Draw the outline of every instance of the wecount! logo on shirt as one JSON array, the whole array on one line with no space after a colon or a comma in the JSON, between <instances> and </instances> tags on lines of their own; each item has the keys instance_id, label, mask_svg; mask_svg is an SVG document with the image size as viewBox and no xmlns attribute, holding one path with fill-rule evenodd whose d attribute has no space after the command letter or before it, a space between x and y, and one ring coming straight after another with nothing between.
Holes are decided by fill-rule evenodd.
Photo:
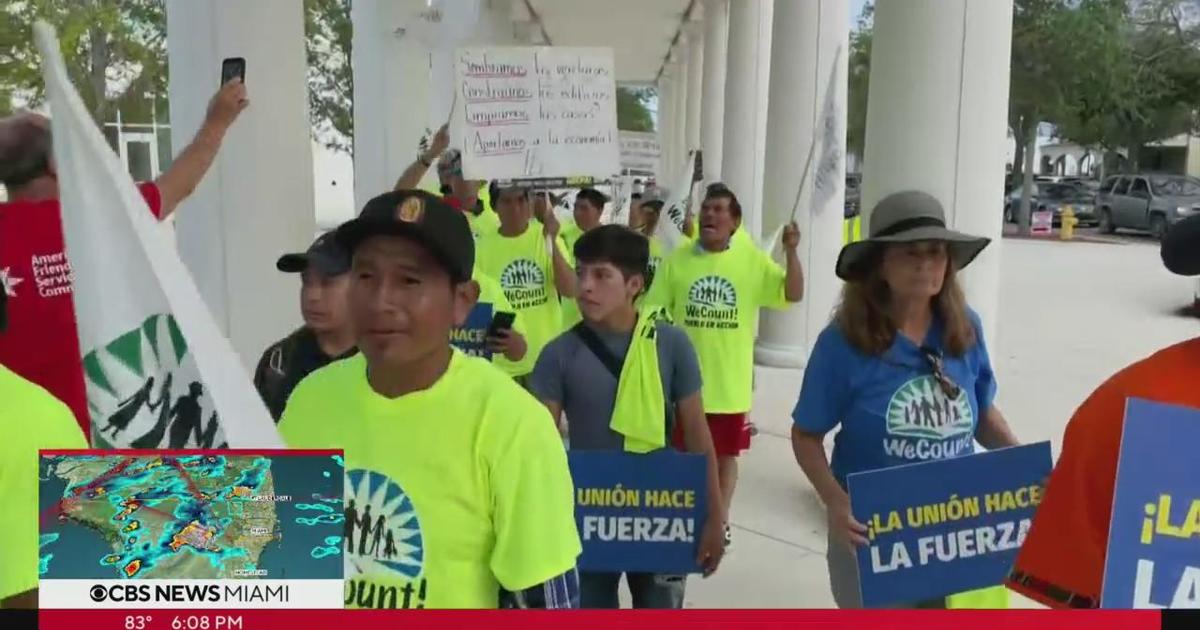
<instances>
[{"instance_id":1,"label":"wecount! logo on shirt","mask_svg":"<svg viewBox=\"0 0 1200 630\"><path fill-rule=\"evenodd\" d=\"M974 417L966 391L960 387L957 398L951 399L944 395L936 379L928 374L905 382L893 395L888 405L886 416L888 435L885 439L884 449L889 456L910 460L944 459L971 452L974 439Z\"/></svg>"},{"instance_id":2,"label":"wecount! logo on shirt","mask_svg":"<svg viewBox=\"0 0 1200 630\"><path fill-rule=\"evenodd\" d=\"M691 286L688 293L688 302L685 307L684 326L696 328L725 329L736 329L739 325L737 292L732 283L723 277L710 275L696 280Z\"/></svg>"},{"instance_id":3,"label":"wecount! logo on shirt","mask_svg":"<svg viewBox=\"0 0 1200 630\"><path fill-rule=\"evenodd\" d=\"M521 310L543 305L549 300L545 286L545 275L541 268L532 260L522 258L513 261L507 265L501 274L499 280L506 297L515 309Z\"/></svg>"},{"instance_id":4,"label":"wecount! logo on shirt","mask_svg":"<svg viewBox=\"0 0 1200 630\"><path fill-rule=\"evenodd\" d=\"M348 606L382 609L423 608L427 597L427 582L423 576L424 550L420 524L412 501L399 485L383 474L363 469L353 469L345 472L345 513L344 536L346 590L344 603Z\"/></svg>"}]
</instances>

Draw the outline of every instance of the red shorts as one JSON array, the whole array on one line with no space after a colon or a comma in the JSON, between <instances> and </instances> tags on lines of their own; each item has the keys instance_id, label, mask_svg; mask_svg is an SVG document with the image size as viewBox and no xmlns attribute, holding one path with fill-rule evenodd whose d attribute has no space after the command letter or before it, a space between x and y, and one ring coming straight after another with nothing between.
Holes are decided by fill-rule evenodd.
<instances>
[{"instance_id":1,"label":"red shorts","mask_svg":"<svg viewBox=\"0 0 1200 630\"><path fill-rule=\"evenodd\" d=\"M747 420L748 413L734 413L730 414L705 414L714 445L716 455L720 457L737 457L744 451L749 449L751 441L750 429ZM685 444L681 423L676 422L673 433L673 443L678 450L685 450Z\"/></svg>"}]
</instances>

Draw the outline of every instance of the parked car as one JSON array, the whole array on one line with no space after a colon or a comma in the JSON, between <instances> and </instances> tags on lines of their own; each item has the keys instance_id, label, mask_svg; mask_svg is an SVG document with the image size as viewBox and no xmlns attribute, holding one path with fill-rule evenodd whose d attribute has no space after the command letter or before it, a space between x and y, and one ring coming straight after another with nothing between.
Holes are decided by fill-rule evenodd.
<instances>
[{"instance_id":1,"label":"parked car","mask_svg":"<svg viewBox=\"0 0 1200 630\"><path fill-rule=\"evenodd\" d=\"M1095 195L1084 186L1064 183L1034 183L1030 205L1031 211L1051 211L1053 215L1053 224L1060 224L1063 207L1071 206L1080 225L1089 225L1097 223L1097 216L1094 210ZM1004 215L1006 223L1016 223L1021 201L1022 189L1018 187L1011 191L1006 199Z\"/></svg>"},{"instance_id":2,"label":"parked car","mask_svg":"<svg viewBox=\"0 0 1200 630\"><path fill-rule=\"evenodd\" d=\"M1108 234L1114 233L1117 229L1131 229L1147 231L1157 239L1161 239L1170 227L1180 220L1200 211L1200 179L1183 175L1139 174L1135 175L1119 175L1108 178L1102 185L1096 199L1097 215L1101 231Z\"/></svg>"},{"instance_id":3,"label":"parked car","mask_svg":"<svg viewBox=\"0 0 1200 630\"><path fill-rule=\"evenodd\" d=\"M1100 180L1079 176L1069 176L1062 178L1060 183L1069 184L1084 188L1090 191L1094 194L1099 191L1101 184Z\"/></svg>"}]
</instances>

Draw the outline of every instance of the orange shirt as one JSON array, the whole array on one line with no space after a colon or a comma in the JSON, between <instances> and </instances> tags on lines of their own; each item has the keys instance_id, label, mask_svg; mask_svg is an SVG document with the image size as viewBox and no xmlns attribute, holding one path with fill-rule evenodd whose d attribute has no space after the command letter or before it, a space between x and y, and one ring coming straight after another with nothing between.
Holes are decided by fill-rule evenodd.
<instances>
[{"instance_id":1,"label":"orange shirt","mask_svg":"<svg viewBox=\"0 0 1200 630\"><path fill-rule=\"evenodd\" d=\"M1132 397L1165 403L1200 408L1200 337L1165 349L1122 370L1094 391L1075 413L1067 425L1061 454L1008 584L1010 588L1046 605L1057 608L1099 606L1115 483L1115 478L1127 399Z\"/></svg>"}]
</instances>

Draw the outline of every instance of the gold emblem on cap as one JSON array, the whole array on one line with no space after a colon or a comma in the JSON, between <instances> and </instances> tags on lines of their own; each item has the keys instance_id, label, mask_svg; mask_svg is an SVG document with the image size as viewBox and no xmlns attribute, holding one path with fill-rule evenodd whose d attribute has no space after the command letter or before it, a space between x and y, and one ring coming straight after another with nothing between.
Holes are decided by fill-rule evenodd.
<instances>
[{"instance_id":1,"label":"gold emblem on cap","mask_svg":"<svg viewBox=\"0 0 1200 630\"><path fill-rule=\"evenodd\" d=\"M409 197L396 207L396 219L403 222L417 222L421 221L424 211L424 202L420 197L415 195Z\"/></svg>"}]
</instances>

